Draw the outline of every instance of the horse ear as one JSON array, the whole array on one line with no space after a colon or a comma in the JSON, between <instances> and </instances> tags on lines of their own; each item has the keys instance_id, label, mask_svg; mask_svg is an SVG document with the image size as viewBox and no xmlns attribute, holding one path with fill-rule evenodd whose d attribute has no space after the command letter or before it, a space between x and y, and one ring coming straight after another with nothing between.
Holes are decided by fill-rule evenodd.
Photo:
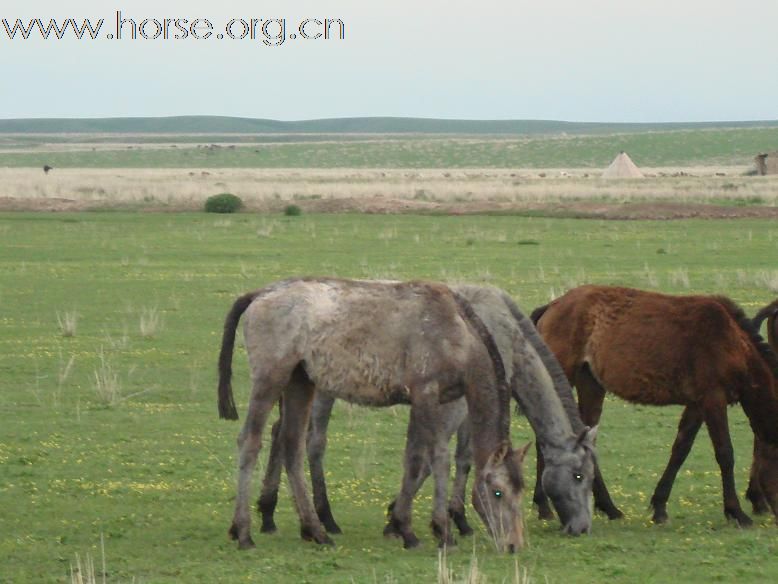
<instances>
[{"instance_id":1,"label":"horse ear","mask_svg":"<svg viewBox=\"0 0 778 584\"><path fill-rule=\"evenodd\" d=\"M510 449L510 445L506 442L502 442L497 448L491 455L488 460L488 464L494 466L498 465L503 462L508 453Z\"/></svg>"},{"instance_id":2,"label":"horse ear","mask_svg":"<svg viewBox=\"0 0 778 584\"><path fill-rule=\"evenodd\" d=\"M579 446L584 448L591 449L595 446L598 429L598 425L590 428L587 425L578 437L576 446Z\"/></svg>"},{"instance_id":3,"label":"horse ear","mask_svg":"<svg viewBox=\"0 0 778 584\"><path fill-rule=\"evenodd\" d=\"M523 461L532 444L530 440L525 446L519 448L514 451L513 456L515 457L515 461L520 465Z\"/></svg>"}]
</instances>

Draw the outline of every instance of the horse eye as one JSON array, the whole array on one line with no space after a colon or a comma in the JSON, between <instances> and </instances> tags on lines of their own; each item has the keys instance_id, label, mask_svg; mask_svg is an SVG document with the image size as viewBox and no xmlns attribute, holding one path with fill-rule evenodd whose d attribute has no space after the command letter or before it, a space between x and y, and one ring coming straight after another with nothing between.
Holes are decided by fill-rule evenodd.
<instances>
[{"instance_id":1,"label":"horse eye","mask_svg":"<svg viewBox=\"0 0 778 584\"><path fill-rule=\"evenodd\" d=\"M502 495L502 491L498 490L495 490L493 493L496 498L500 498Z\"/></svg>"},{"instance_id":2,"label":"horse eye","mask_svg":"<svg viewBox=\"0 0 778 584\"><path fill-rule=\"evenodd\" d=\"M578 473L574 473L573 476L576 481L581 482L583 479L584 478L582 474Z\"/></svg>"}]
</instances>

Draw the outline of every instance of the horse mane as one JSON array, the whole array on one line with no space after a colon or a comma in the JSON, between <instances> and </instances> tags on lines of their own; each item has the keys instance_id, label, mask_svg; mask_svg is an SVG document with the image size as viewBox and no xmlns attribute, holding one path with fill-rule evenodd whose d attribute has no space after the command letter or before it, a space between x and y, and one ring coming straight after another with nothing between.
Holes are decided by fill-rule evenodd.
<instances>
[{"instance_id":1,"label":"horse mane","mask_svg":"<svg viewBox=\"0 0 778 584\"><path fill-rule=\"evenodd\" d=\"M585 427L580 415L570 382L556 357L539 335L535 327L536 322L535 317L539 319L549 306L548 304L535 309L529 319L522 312L513 299L504 292L501 292L502 299L521 330L540 358L552 380L555 391L561 402L572 427L574 433L579 434Z\"/></svg>"},{"instance_id":2,"label":"horse mane","mask_svg":"<svg viewBox=\"0 0 778 584\"><path fill-rule=\"evenodd\" d=\"M507 383L505 366L496 343L491 333L468 301L460 294L452 290L451 291L462 316L475 329L485 346L491 360L496 379L496 387L498 395L499 411L499 418L498 422L501 436L506 439L510 436L510 390Z\"/></svg>"},{"instance_id":3,"label":"horse mane","mask_svg":"<svg viewBox=\"0 0 778 584\"><path fill-rule=\"evenodd\" d=\"M730 299L723 296L714 296L713 298L724 307L742 331L746 333L754 347L770 369L775 379L778 380L778 356L769 344L764 340L754 322L748 318L742 308Z\"/></svg>"}]
</instances>

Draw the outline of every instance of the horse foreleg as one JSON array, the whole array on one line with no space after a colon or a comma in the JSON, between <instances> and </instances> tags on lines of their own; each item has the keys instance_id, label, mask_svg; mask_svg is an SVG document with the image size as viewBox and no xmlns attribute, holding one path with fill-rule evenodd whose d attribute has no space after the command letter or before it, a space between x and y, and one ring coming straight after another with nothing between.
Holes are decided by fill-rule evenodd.
<instances>
[{"instance_id":1,"label":"horse foreleg","mask_svg":"<svg viewBox=\"0 0 778 584\"><path fill-rule=\"evenodd\" d=\"M729 433L727 418L726 401L721 401L705 408L704 419L714 448L716 459L721 471L724 503L724 512L726 517L735 520L741 528L752 525L753 521L743 512L735 489L734 472L734 453Z\"/></svg>"},{"instance_id":2,"label":"horse foreleg","mask_svg":"<svg viewBox=\"0 0 778 584\"><path fill-rule=\"evenodd\" d=\"M308 494L304 475L305 441L314 394L313 384L306 378L304 373L297 371L285 392L282 404L282 421L280 435L283 442L284 461L290 486L300 521L302 538L321 544L333 544L317 516L313 505Z\"/></svg>"},{"instance_id":3,"label":"horse foreleg","mask_svg":"<svg viewBox=\"0 0 778 584\"><path fill-rule=\"evenodd\" d=\"M542 478L545 466L544 460L540 446L539 441L536 441L536 480L533 497L533 503L537 504L539 518L543 520L549 520L554 518L554 514L552 510L542 484Z\"/></svg>"},{"instance_id":4,"label":"horse foreleg","mask_svg":"<svg viewBox=\"0 0 778 584\"><path fill-rule=\"evenodd\" d=\"M257 502L257 508L262 518L262 525L260 531L264 533L273 533L277 530L274 521L274 514L278 499L278 494L283 463L282 456L282 441L279 436L282 421L280 416L271 429L271 445L260 497Z\"/></svg>"},{"instance_id":5,"label":"horse foreleg","mask_svg":"<svg viewBox=\"0 0 778 584\"><path fill-rule=\"evenodd\" d=\"M435 405L424 405L414 403L411 407L410 419L407 431L406 445L404 457L404 472L400 491L393 504L390 504L388 522L384 530L384 536L401 536L405 548L412 548L419 545L419 541L411 528L411 520L413 499L430 471L432 455L436 433L434 415L430 415L429 410L436 410Z\"/></svg>"},{"instance_id":6,"label":"horse foreleg","mask_svg":"<svg viewBox=\"0 0 778 584\"><path fill-rule=\"evenodd\" d=\"M317 395L314 401L308 433L306 446L312 483L314 504L317 515L328 533L338 534L342 533L332 514L327 492L323 462L327 444L327 433L328 425L335 400L333 398Z\"/></svg>"},{"instance_id":7,"label":"horse foreleg","mask_svg":"<svg viewBox=\"0 0 778 584\"><path fill-rule=\"evenodd\" d=\"M255 547L250 535L250 521L249 502L251 478L261 446L261 435L269 413L278 397L279 389L272 384L266 384L259 380L255 380L247 416L242 430L238 438L239 458L239 472L235 511L229 534L232 539L238 540L240 550Z\"/></svg>"},{"instance_id":8,"label":"horse foreleg","mask_svg":"<svg viewBox=\"0 0 778 584\"><path fill-rule=\"evenodd\" d=\"M578 397L579 409L583 423L591 427L599 425L601 417L606 390L593 375L589 366L585 364L579 371L575 381ZM604 481L598 462L595 458L593 489L595 508L605 513L610 520L623 518L623 513L614 505Z\"/></svg>"},{"instance_id":9,"label":"horse foreleg","mask_svg":"<svg viewBox=\"0 0 778 584\"><path fill-rule=\"evenodd\" d=\"M650 503L653 510L653 521L658 524L666 522L668 518L666 507L677 473L687 457L690 451L703 420L701 412L695 407L687 406L683 411L678 427L677 435L673 444L670 459L661 477L656 486Z\"/></svg>"},{"instance_id":10,"label":"horse foreleg","mask_svg":"<svg viewBox=\"0 0 778 584\"><path fill-rule=\"evenodd\" d=\"M468 416L459 426L457 430L457 443L455 455L456 472L448 508L449 515L456 525L461 535L470 535L474 532L466 520L465 507L466 485L472 462L472 452L470 420Z\"/></svg>"}]
</instances>

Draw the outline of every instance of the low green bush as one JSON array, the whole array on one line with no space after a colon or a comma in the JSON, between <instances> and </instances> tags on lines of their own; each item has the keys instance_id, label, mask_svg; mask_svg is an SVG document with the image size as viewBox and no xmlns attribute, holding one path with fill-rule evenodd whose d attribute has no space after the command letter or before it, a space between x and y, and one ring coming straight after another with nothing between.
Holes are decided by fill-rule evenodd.
<instances>
[{"instance_id":1,"label":"low green bush","mask_svg":"<svg viewBox=\"0 0 778 584\"><path fill-rule=\"evenodd\" d=\"M239 211L243 206L243 202L240 197L229 193L223 193L206 198L204 208L205 212L214 213L233 213Z\"/></svg>"}]
</instances>

